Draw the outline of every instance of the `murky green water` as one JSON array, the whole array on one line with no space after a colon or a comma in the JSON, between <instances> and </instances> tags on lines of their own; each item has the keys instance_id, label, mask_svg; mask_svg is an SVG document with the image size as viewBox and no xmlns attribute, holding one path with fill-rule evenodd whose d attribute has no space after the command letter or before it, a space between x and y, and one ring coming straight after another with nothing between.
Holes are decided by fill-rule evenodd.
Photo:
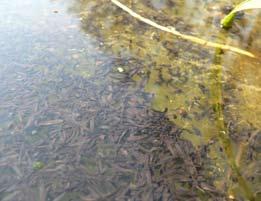
<instances>
[{"instance_id":1,"label":"murky green water","mask_svg":"<svg viewBox=\"0 0 261 201\"><path fill-rule=\"evenodd\" d=\"M137 20L107 0L2 0L0 6L0 183L0 201L43 201L118 200L260 200L260 145L261 123L261 62L260 11L248 11L236 21L231 30L226 31L219 28L219 21L224 15L224 7L239 1L205 1L179 0L121 1L141 15L165 26L174 26L178 31L211 41L238 47L253 53L257 58L252 58L229 51L223 51L195 44L156 29Z\"/></svg>"}]
</instances>

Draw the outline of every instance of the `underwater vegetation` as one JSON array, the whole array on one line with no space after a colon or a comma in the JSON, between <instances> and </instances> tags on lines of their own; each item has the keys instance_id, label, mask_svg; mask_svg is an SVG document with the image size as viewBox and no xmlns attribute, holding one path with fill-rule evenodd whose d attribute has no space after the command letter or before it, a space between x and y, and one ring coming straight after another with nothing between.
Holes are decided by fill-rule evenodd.
<instances>
[{"instance_id":1,"label":"underwater vegetation","mask_svg":"<svg viewBox=\"0 0 261 201\"><path fill-rule=\"evenodd\" d=\"M237 12L245 10L254 9L261 9L261 1L259 0L246 0L241 3L235 6L235 8L221 20L221 26L224 28L229 28L233 25L232 24Z\"/></svg>"},{"instance_id":2,"label":"underwater vegetation","mask_svg":"<svg viewBox=\"0 0 261 201\"><path fill-rule=\"evenodd\" d=\"M80 201L95 200L196 201L247 201L260 200L261 88L261 34L261 17L257 10L238 12L230 29L221 29L220 22L240 0L141 0L137 1L121 0L58 0L54 1L42 0L2 0L0 6L0 102L0 201Z\"/></svg>"}]
</instances>

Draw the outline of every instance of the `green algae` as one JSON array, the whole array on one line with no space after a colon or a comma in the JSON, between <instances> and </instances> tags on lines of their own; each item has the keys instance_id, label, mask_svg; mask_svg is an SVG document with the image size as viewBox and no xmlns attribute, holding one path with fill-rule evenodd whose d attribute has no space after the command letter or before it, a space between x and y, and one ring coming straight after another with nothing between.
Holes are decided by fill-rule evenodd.
<instances>
[{"instance_id":1,"label":"green algae","mask_svg":"<svg viewBox=\"0 0 261 201\"><path fill-rule=\"evenodd\" d=\"M39 170L43 168L44 168L45 164L41 161L37 161L33 163L33 169L35 170Z\"/></svg>"}]
</instances>

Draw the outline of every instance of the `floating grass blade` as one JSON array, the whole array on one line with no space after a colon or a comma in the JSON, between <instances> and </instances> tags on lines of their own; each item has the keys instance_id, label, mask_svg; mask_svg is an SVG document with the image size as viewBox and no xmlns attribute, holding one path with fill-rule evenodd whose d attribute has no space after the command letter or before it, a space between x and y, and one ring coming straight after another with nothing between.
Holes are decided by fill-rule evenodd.
<instances>
[{"instance_id":1,"label":"floating grass blade","mask_svg":"<svg viewBox=\"0 0 261 201\"><path fill-rule=\"evenodd\" d=\"M239 54L245 55L250 57L255 58L255 54L254 56L252 53L245 50L243 50L239 48L224 44L221 44L209 41L190 35L183 34L175 29L175 27L167 26L163 26L151 20L140 15L121 3L117 0L112 0L110 1L123 10L128 13L135 18L145 23L158 29L172 34L182 39L196 43L200 45L215 48L219 48L223 50L229 50L235 52Z\"/></svg>"}]
</instances>

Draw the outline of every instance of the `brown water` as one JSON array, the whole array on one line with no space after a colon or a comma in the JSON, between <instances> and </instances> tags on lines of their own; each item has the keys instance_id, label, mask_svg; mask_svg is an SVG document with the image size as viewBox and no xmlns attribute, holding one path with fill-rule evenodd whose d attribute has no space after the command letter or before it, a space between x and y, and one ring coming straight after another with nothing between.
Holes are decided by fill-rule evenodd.
<instances>
[{"instance_id":1,"label":"brown water","mask_svg":"<svg viewBox=\"0 0 261 201\"><path fill-rule=\"evenodd\" d=\"M223 8L239 1L204 1L180 0L120 1L141 15L165 26L173 26L180 32L214 42L236 46L254 54L255 58L203 46L179 38L156 29L137 20L107 0L94 1L90 0L2 0L0 6L0 191L0 201L28 201L143 200L260 200L260 167L261 101L261 48L260 26L261 17L259 11L249 11L236 20L231 30L221 30L218 23L224 15Z\"/></svg>"}]
</instances>

